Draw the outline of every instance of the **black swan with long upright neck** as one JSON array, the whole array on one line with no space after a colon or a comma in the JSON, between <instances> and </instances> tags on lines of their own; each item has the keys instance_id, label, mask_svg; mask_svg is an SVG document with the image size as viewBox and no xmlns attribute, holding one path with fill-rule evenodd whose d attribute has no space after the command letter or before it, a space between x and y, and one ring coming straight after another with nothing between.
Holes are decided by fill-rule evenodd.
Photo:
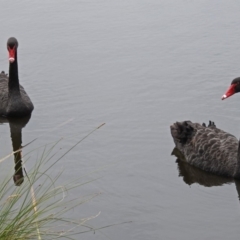
<instances>
[{"instance_id":1,"label":"black swan with long upright neck","mask_svg":"<svg viewBox=\"0 0 240 240\"><path fill-rule=\"evenodd\" d=\"M22 117L30 115L34 108L34 107L29 97L22 86L19 84L18 69L17 54L18 42L16 38L12 37L7 40L7 47L9 54L9 77L3 72L0 73L0 116L11 117Z\"/></svg>"},{"instance_id":2,"label":"black swan with long upright neck","mask_svg":"<svg viewBox=\"0 0 240 240\"><path fill-rule=\"evenodd\" d=\"M234 136L222 130L217 128L211 121L207 128L206 124L193 123L190 121L184 121L182 122L177 122L170 126L172 136L175 143L177 149L181 152L184 157L183 159L188 163L205 171L224 176L232 177L240 179L240 141ZM240 77L234 79L226 92L222 97L222 101L227 98L240 91Z\"/></svg>"}]
</instances>

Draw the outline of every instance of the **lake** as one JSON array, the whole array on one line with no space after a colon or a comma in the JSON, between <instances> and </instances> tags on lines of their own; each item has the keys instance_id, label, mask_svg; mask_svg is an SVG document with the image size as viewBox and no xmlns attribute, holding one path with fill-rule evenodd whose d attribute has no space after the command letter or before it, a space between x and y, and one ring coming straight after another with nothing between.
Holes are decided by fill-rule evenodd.
<instances>
[{"instance_id":1,"label":"lake","mask_svg":"<svg viewBox=\"0 0 240 240\"><path fill-rule=\"evenodd\" d=\"M171 155L174 145L170 132L170 125L176 121L189 120L202 123L211 120L221 129L240 137L240 112L239 108L240 96L236 95L222 102L221 97L228 87L232 79L239 76L240 42L239 14L240 2L232 1L194 1L132 0L126 1L100 0L65 1L61 0L35 2L24 0L19 2L4 1L1 6L0 70L8 71L7 39L13 35L19 42L18 55L20 82L24 87L35 106L32 117L22 131L22 140L24 145L36 138L38 139L22 151L26 153L41 145L64 138L57 147L60 152L64 152L102 123L107 123L92 134L67 154L53 170L53 174L63 170L60 182L79 177L92 172L90 179L97 179L70 193L70 197L76 197L102 193L92 200L69 212L71 217L80 219L101 214L88 222L88 226L96 228L117 224L97 231L81 234L79 238L88 240L95 239L135 239L139 240L172 239L186 240L203 239L239 239L240 204L238 196L238 183L231 180L207 174L189 166L176 161L176 157ZM0 140L1 158L13 151L8 122L0 126L1 135ZM2 166L2 171L14 171L14 160L10 159ZM34 164L41 150L30 154L29 165Z\"/></svg>"}]
</instances>

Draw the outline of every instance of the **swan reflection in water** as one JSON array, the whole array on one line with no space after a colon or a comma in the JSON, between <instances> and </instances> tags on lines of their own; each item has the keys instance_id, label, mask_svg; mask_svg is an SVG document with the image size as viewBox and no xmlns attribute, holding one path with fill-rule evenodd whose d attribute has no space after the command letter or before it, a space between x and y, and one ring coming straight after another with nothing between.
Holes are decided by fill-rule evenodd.
<instances>
[{"instance_id":1,"label":"swan reflection in water","mask_svg":"<svg viewBox=\"0 0 240 240\"><path fill-rule=\"evenodd\" d=\"M176 161L178 165L179 176L184 178L183 179L183 180L186 184L191 185L195 183L199 183L198 184L206 187L221 186L225 184L230 184L235 182L237 193L238 191L238 197L240 202L240 181L233 178L220 176L207 172L206 172L187 163L182 153L176 148L174 148L171 154L177 157Z\"/></svg>"},{"instance_id":2,"label":"swan reflection in water","mask_svg":"<svg viewBox=\"0 0 240 240\"><path fill-rule=\"evenodd\" d=\"M26 117L17 119L0 117L0 124L9 123L11 140L12 140L12 144L14 155L15 168L15 172L13 176L13 179L16 186L20 186L23 183L24 179L23 171L22 166L22 128L24 128L29 121L31 117L32 116L28 116Z\"/></svg>"}]
</instances>

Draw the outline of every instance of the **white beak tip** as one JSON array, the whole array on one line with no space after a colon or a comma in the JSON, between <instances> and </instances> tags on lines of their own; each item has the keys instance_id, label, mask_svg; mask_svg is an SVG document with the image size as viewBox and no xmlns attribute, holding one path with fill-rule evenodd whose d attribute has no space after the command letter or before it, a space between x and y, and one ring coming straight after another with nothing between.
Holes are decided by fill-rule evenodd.
<instances>
[{"instance_id":1,"label":"white beak tip","mask_svg":"<svg viewBox=\"0 0 240 240\"><path fill-rule=\"evenodd\" d=\"M10 63L12 63L16 60L14 58L10 57L9 60Z\"/></svg>"},{"instance_id":2,"label":"white beak tip","mask_svg":"<svg viewBox=\"0 0 240 240\"><path fill-rule=\"evenodd\" d=\"M228 97L224 94L221 99L223 100L227 98Z\"/></svg>"}]
</instances>

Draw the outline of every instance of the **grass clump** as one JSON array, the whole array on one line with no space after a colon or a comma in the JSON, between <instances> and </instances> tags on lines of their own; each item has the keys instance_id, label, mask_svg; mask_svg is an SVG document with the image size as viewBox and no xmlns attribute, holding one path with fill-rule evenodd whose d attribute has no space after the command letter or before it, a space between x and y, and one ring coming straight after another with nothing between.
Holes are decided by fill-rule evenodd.
<instances>
[{"instance_id":1,"label":"grass clump","mask_svg":"<svg viewBox=\"0 0 240 240\"><path fill-rule=\"evenodd\" d=\"M58 185L58 181L61 176L62 171L53 177L51 174L52 169L57 163L61 159L70 151L87 137L102 126L103 124L96 128L79 141L55 160L53 161L55 155L54 150L58 142L44 146L40 158L31 169L26 170L26 163L29 159L24 163L22 167L25 173L25 179L19 187L14 186L12 176L5 176L0 186L0 240L17 240L39 239L73 239L74 235L84 232L79 226L86 226L86 222L91 219L96 217L101 213L97 213L95 216L75 220L65 217L67 212L76 207L90 200L99 194L95 194L75 199L68 199L67 193L71 190L95 180L94 179L84 182L80 179L69 181L63 185ZM19 154L22 152L19 149Z\"/></svg>"}]
</instances>

